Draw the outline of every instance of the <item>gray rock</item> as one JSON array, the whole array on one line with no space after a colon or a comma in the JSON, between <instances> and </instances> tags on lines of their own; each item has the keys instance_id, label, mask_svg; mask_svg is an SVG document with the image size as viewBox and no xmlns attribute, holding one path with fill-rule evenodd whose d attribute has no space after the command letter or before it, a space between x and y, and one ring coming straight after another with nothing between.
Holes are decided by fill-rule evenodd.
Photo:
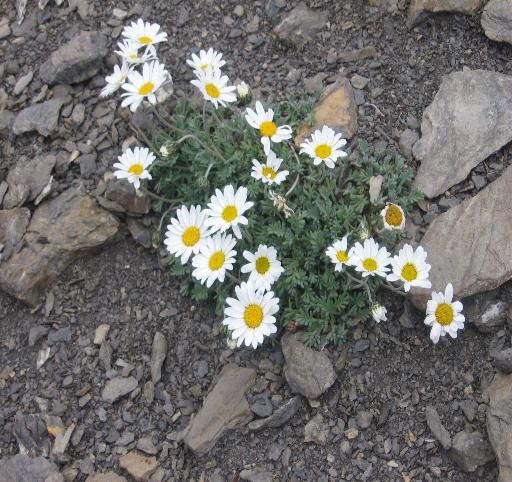
<instances>
[{"instance_id":1,"label":"gray rock","mask_svg":"<svg viewBox=\"0 0 512 482\"><path fill-rule=\"evenodd\" d=\"M153 440L149 437L143 437L145 438L140 438L137 442L137 446L136 444L137 449L149 455L155 455L158 453L158 449L153 442Z\"/></svg>"},{"instance_id":2,"label":"gray rock","mask_svg":"<svg viewBox=\"0 0 512 482\"><path fill-rule=\"evenodd\" d=\"M25 234L23 247L7 261L0 264L0 287L15 297L35 306L39 301L39 296L49 282L53 280L73 261L87 252L98 247L111 240L117 233L119 222L115 217L97 206L93 199L79 187L68 189L57 197L40 205L35 211Z\"/></svg>"},{"instance_id":3,"label":"gray rock","mask_svg":"<svg viewBox=\"0 0 512 482\"><path fill-rule=\"evenodd\" d=\"M367 411L361 411L357 413L356 419L358 426L362 429L366 429L370 427L373 419L373 415L371 412Z\"/></svg>"},{"instance_id":4,"label":"gray rock","mask_svg":"<svg viewBox=\"0 0 512 482\"><path fill-rule=\"evenodd\" d=\"M399 140L399 147L400 151L406 158L411 159L412 157L413 148L414 144L418 141L419 135L417 131L409 129L405 129L401 134Z\"/></svg>"},{"instance_id":5,"label":"gray rock","mask_svg":"<svg viewBox=\"0 0 512 482\"><path fill-rule=\"evenodd\" d=\"M256 376L256 370L247 368L241 368L233 364L229 364L224 367L219 375L215 385L206 398L202 407L187 427L184 439L185 444L197 455L204 455L210 450L224 433L236 427L242 426L251 420L253 416L249 405L245 397L246 391L254 384Z\"/></svg>"},{"instance_id":6,"label":"gray rock","mask_svg":"<svg viewBox=\"0 0 512 482\"><path fill-rule=\"evenodd\" d=\"M282 349L286 362L284 369L284 375L292 391L303 395L309 399L316 399L321 395L334 383L336 376L331 362L325 353L317 351L305 346L301 341L299 332L295 334L287 333L282 337Z\"/></svg>"},{"instance_id":7,"label":"gray rock","mask_svg":"<svg viewBox=\"0 0 512 482\"><path fill-rule=\"evenodd\" d=\"M150 228L144 225L139 219L131 217L127 217L126 222L129 231L135 241L141 245L148 249L152 246L152 233Z\"/></svg>"},{"instance_id":8,"label":"gray rock","mask_svg":"<svg viewBox=\"0 0 512 482\"><path fill-rule=\"evenodd\" d=\"M14 122L15 117L13 113L0 107L0 136L8 136L9 132L10 132Z\"/></svg>"},{"instance_id":9,"label":"gray rock","mask_svg":"<svg viewBox=\"0 0 512 482\"><path fill-rule=\"evenodd\" d=\"M412 0L408 12L407 24L410 28L416 25L425 19L430 13L450 12L454 12L472 15L476 13L485 2L485 0Z\"/></svg>"},{"instance_id":10,"label":"gray rock","mask_svg":"<svg viewBox=\"0 0 512 482\"><path fill-rule=\"evenodd\" d=\"M100 346L99 355L99 359L103 367L106 372L110 370L111 368L111 362L113 351L112 347L110 345L107 341L104 341Z\"/></svg>"},{"instance_id":11,"label":"gray rock","mask_svg":"<svg viewBox=\"0 0 512 482\"><path fill-rule=\"evenodd\" d=\"M440 417L436 409L431 406L427 406L425 412L427 424L429 428L435 437L441 444L444 449L447 450L451 449L452 443L451 438L449 433L443 425L441 421Z\"/></svg>"},{"instance_id":12,"label":"gray rock","mask_svg":"<svg viewBox=\"0 0 512 482\"><path fill-rule=\"evenodd\" d=\"M36 131L45 137L51 134L57 127L60 110L62 106L62 99L57 98L46 101L42 103L33 105L24 109L17 114L12 127L14 134L19 135L27 132Z\"/></svg>"},{"instance_id":13,"label":"gray rock","mask_svg":"<svg viewBox=\"0 0 512 482\"><path fill-rule=\"evenodd\" d=\"M102 400L108 402L112 404L113 403L122 397L130 393L137 388L138 384L137 380L132 377L123 378L125 377L116 377L107 381L102 392Z\"/></svg>"},{"instance_id":14,"label":"gray rock","mask_svg":"<svg viewBox=\"0 0 512 482\"><path fill-rule=\"evenodd\" d=\"M512 104L512 76L481 70L467 71L451 73L444 77L440 87L433 101L424 112L421 129L423 137L414 145L413 154L421 163L415 182L417 188L430 198L440 195L452 186L464 180L475 166L512 140L512 110L507 107Z\"/></svg>"},{"instance_id":15,"label":"gray rock","mask_svg":"<svg viewBox=\"0 0 512 482\"><path fill-rule=\"evenodd\" d=\"M273 409L272 404L267 394L263 393L254 396L251 402L251 409L256 416L261 417L268 417L272 415Z\"/></svg>"},{"instance_id":16,"label":"gray rock","mask_svg":"<svg viewBox=\"0 0 512 482\"><path fill-rule=\"evenodd\" d=\"M18 79L13 90L13 94L16 96L20 95L26 88L29 85L33 78L33 71L29 71L28 73Z\"/></svg>"},{"instance_id":17,"label":"gray rock","mask_svg":"<svg viewBox=\"0 0 512 482\"><path fill-rule=\"evenodd\" d=\"M9 24L7 23L2 22L0 25L0 40L1 40L7 37L11 34L11 30Z\"/></svg>"},{"instance_id":18,"label":"gray rock","mask_svg":"<svg viewBox=\"0 0 512 482\"><path fill-rule=\"evenodd\" d=\"M30 211L25 208L16 208L14 209L0 210L0 245L3 245L3 249L0 253L0 262L4 262L9 259L13 252L18 251L21 247L21 243L30 221Z\"/></svg>"},{"instance_id":19,"label":"gray rock","mask_svg":"<svg viewBox=\"0 0 512 482\"><path fill-rule=\"evenodd\" d=\"M512 375L503 375L497 374L488 388L486 394L489 400L487 411L487 433L492 447L497 459L500 471L498 482L508 482L512 480Z\"/></svg>"},{"instance_id":20,"label":"gray rock","mask_svg":"<svg viewBox=\"0 0 512 482\"><path fill-rule=\"evenodd\" d=\"M28 341L29 347L34 347L37 342L49 333L49 328L46 326L40 325L36 325L31 328L29 332Z\"/></svg>"},{"instance_id":21,"label":"gray rock","mask_svg":"<svg viewBox=\"0 0 512 482\"><path fill-rule=\"evenodd\" d=\"M80 173L83 179L87 179L93 176L97 171L97 167L96 162L97 156L94 152L90 154L84 154L79 157L80 167Z\"/></svg>"},{"instance_id":22,"label":"gray rock","mask_svg":"<svg viewBox=\"0 0 512 482\"><path fill-rule=\"evenodd\" d=\"M24 414L20 412L15 414L13 433L18 443L20 452L33 457L41 456L48 457L50 450L51 444L47 430L47 426L41 415L37 414Z\"/></svg>"},{"instance_id":23,"label":"gray rock","mask_svg":"<svg viewBox=\"0 0 512 482\"><path fill-rule=\"evenodd\" d=\"M453 437L450 455L463 471L468 472L474 472L477 468L486 464L494 460L494 455L488 442L481 433L477 432L468 433L462 430Z\"/></svg>"},{"instance_id":24,"label":"gray rock","mask_svg":"<svg viewBox=\"0 0 512 482\"><path fill-rule=\"evenodd\" d=\"M84 81L95 75L101 68L103 58L107 55L108 49L108 44L106 36L100 32L87 32L83 31L67 43L63 45L56 51L52 55L40 68L40 75L42 80L47 84L52 85L57 83L68 84L72 84Z\"/></svg>"},{"instance_id":25,"label":"gray rock","mask_svg":"<svg viewBox=\"0 0 512 482\"><path fill-rule=\"evenodd\" d=\"M0 482L64 482L64 478L59 472L58 467L54 464L41 457L32 458L26 455L19 454L17 455L3 458L0 462Z\"/></svg>"},{"instance_id":26,"label":"gray rock","mask_svg":"<svg viewBox=\"0 0 512 482\"><path fill-rule=\"evenodd\" d=\"M470 320L479 331L483 333L491 333L496 331L505 324L508 316L508 305L506 302L498 300L493 300L485 305L485 307L481 313L477 313L475 316L471 316ZM478 312L478 309L474 310Z\"/></svg>"},{"instance_id":27,"label":"gray rock","mask_svg":"<svg viewBox=\"0 0 512 482\"><path fill-rule=\"evenodd\" d=\"M481 23L487 37L498 42L506 42L512 45L512 0L490 0L486 5L483 11L481 19Z\"/></svg>"},{"instance_id":28,"label":"gray rock","mask_svg":"<svg viewBox=\"0 0 512 482\"><path fill-rule=\"evenodd\" d=\"M71 329L68 325L67 327L59 328L60 329L50 331L49 335L48 336L48 343L51 344L59 343L64 342L69 342L71 339Z\"/></svg>"},{"instance_id":29,"label":"gray rock","mask_svg":"<svg viewBox=\"0 0 512 482\"><path fill-rule=\"evenodd\" d=\"M497 352L492 353L493 363L495 367L503 372L508 374L512 373L512 348L508 348Z\"/></svg>"},{"instance_id":30,"label":"gray rock","mask_svg":"<svg viewBox=\"0 0 512 482\"><path fill-rule=\"evenodd\" d=\"M512 211L512 198L509 193L512 182L512 167L508 167L499 178L481 191L474 197L466 200L459 205L436 217L423 237L421 244L428 254L428 261L431 266L430 279L434 291L443 291L447 283L453 283L455 297L460 299L474 294L492 290L512 277L512 244L510 240L512 236L512 226L510 215ZM419 308L423 309L431 295L431 290L413 289L412 302Z\"/></svg>"},{"instance_id":31,"label":"gray rock","mask_svg":"<svg viewBox=\"0 0 512 482\"><path fill-rule=\"evenodd\" d=\"M302 48L306 43L311 42L320 31L326 27L328 19L328 13L324 11L310 9L303 2L286 14L272 32L281 40L297 47Z\"/></svg>"},{"instance_id":32,"label":"gray rock","mask_svg":"<svg viewBox=\"0 0 512 482\"><path fill-rule=\"evenodd\" d=\"M155 385L161 380L161 372L162 366L165 360L167 352L167 341L164 335L160 332L156 332L153 341L151 358L150 365L150 369L152 380Z\"/></svg>"},{"instance_id":33,"label":"gray rock","mask_svg":"<svg viewBox=\"0 0 512 482\"><path fill-rule=\"evenodd\" d=\"M94 475L90 475L86 480L86 482L127 482L126 478L118 475L113 472L107 472L103 473L99 473Z\"/></svg>"},{"instance_id":34,"label":"gray rock","mask_svg":"<svg viewBox=\"0 0 512 482\"><path fill-rule=\"evenodd\" d=\"M301 396L295 396L280 407L270 416L266 418L252 421L248 426L249 430L255 431L267 428L276 428L281 426L288 422L296 413L303 404Z\"/></svg>"},{"instance_id":35,"label":"gray rock","mask_svg":"<svg viewBox=\"0 0 512 482\"><path fill-rule=\"evenodd\" d=\"M272 472L267 471L259 468L253 469L245 469L241 471L239 475L241 480L252 482L273 482L274 478Z\"/></svg>"},{"instance_id":36,"label":"gray rock","mask_svg":"<svg viewBox=\"0 0 512 482\"><path fill-rule=\"evenodd\" d=\"M305 425L304 432L304 442L307 443L311 442L320 445L326 445L329 434L329 427L324 422L321 414L317 414Z\"/></svg>"},{"instance_id":37,"label":"gray rock","mask_svg":"<svg viewBox=\"0 0 512 482\"><path fill-rule=\"evenodd\" d=\"M110 201L113 201L116 205L120 207L120 212L124 212L132 214L146 214L149 212L150 204L150 198L147 196L137 196L135 189L131 184L123 180L112 179L108 182L105 194L105 198Z\"/></svg>"}]
</instances>

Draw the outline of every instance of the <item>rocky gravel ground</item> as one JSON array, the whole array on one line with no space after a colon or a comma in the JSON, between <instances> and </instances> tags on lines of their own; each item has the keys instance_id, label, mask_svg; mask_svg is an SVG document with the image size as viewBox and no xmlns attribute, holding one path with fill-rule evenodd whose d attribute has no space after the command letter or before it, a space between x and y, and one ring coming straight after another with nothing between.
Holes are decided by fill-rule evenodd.
<instances>
[{"instance_id":1,"label":"rocky gravel ground","mask_svg":"<svg viewBox=\"0 0 512 482\"><path fill-rule=\"evenodd\" d=\"M102 482L129 480L246 480L495 481L499 472L489 440L498 454L502 482L512 480L511 448L506 447L507 429L499 424L512 399L511 376L492 382L496 370L512 373L509 305L512 300L510 283L494 289L512 276L508 252L509 200L512 124L507 109L512 61L512 45L498 23L508 0L491 0L483 15L439 14L424 20L420 1L387 0L309 1L306 8L293 1L194 1L107 2L72 0L60 7L51 3L42 11L29 1L24 22L17 25L13 5L0 0L0 216L2 255L0 285L35 308L31 308L0 292L0 482L15 480L13 474L25 470L24 480L38 480L33 474L54 474L55 480ZM388 321L379 325L368 322L354 329L345 347L310 351L293 334L259 351L230 350L219 332L219 321L209 306L195 306L179 295L177 280L171 279L160 254L147 249L153 224L148 199L139 198L109 176L112 164L133 135L125 110L116 109L118 101L97 96L116 58L111 54L125 22L140 16L162 24L171 40L158 51L174 78L176 92L190 92L191 74L184 61L191 51L211 46L225 52L229 77L246 81L258 96L268 100L303 89L312 92L342 76L349 78L356 105L358 136L378 147L397 147L416 169L422 160L422 188L433 197L413 212L407 233L418 242L424 236L442 254L472 247L441 243L448 225L455 239L477 239L478 251L498 255L476 260L458 282L460 296L478 294L466 304L474 322L458 338L432 346L419 313L409 303L384 294L381 300L389 309ZM438 144L454 146L457 174L429 177L428 163L442 158L423 124L419 144L421 116L429 104L430 118L446 137ZM470 91L484 112L493 112L494 126L472 144L472 131L483 118L468 112L468 126L438 121L456 119L468 101ZM94 250L108 240L112 243L97 255L75 261L83 251ZM141 112L132 122L143 129L151 120ZM472 14L486 2L464 0ZM484 81L469 70L490 70ZM37 458L7 458L20 452ZM467 156L466 145L483 156ZM447 268L441 255L432 264ZM466 130L467 142L455 142Z\"/></svg>"}]
</instances>

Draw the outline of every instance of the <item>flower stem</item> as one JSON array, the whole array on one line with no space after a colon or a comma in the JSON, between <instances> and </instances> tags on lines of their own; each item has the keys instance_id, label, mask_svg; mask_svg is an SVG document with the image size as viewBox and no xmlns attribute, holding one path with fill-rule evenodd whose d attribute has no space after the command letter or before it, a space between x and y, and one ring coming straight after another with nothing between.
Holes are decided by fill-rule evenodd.
<instances>
[{"instance_id":1,"label":"flower stem","mask_svg":"<svg viewBox=\"0 0 512 482\"><path fill-rule=\"evenodd\" d=\"M236 282L240 284L243 282L237 277L230 273L231 272L226 271L226 276L231 279L231 280Z\"/></svg>"},{"instance_id":2,"label":"flower stem","mask_svg":"<svg viewBox=\"0 0 512 482\"><path fill-rule=\"evenodd\" d=\"M370 303L373 303L373 298L370 287L369 286L367 282L363 279L358 279L353 276L345 269L344 272L347 276L351 280L356 283L356 287L364 287L366 290L369 300Z\"/></svg>"},{"instance_id":3,"label":"flower stem","mask_svg":"<svg viewBox=\"0 0 512 482\"><path fill-rule=\"evenodd\" d=\"M169 199L158 195L154 193L153 193L145 188L142 188L141 191L146 195L156 200L164 202L170 204L175 205L173 204L179 203L177 204L184 202L180 199Z\"/></svg>"},{"instance_id":4,"label":"flower stem","mask_svg":"<svg viewBox=\"0 0 512 482\"><path fill-rule=\"evenodd\" d=\"M388 290L405 297L407 296L407 293L406 293L398 288L395 287L387 283L381 285L383 288L388 289Z\"/></svg>"}]
</instances>

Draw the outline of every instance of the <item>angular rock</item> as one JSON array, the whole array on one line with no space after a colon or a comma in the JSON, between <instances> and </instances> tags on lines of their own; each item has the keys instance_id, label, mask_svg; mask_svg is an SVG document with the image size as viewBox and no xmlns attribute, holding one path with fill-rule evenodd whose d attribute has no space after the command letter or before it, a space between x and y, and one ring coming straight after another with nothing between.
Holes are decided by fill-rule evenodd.
<instances>
[{"instance_id":1,"label":"angular rock","mask_svg":"<svg viewBox=\"0 0 512 482\"><path fill-rule=\"evenodd\" d=\"M421 163L415 182L417 188L430 198L440 195L452 186L464 180L475 166L512 140L512 110L508 108L512 103L512 76L481 70L467 71L451 73L444 77L440 87L433 101L424 112L421 127L423 137L414 145L413 154Z\"/></svg>"},{"instance_id":2,"label":"angular rock","mask_svg":"<svg viewBox=\"0 0 512 482\"><path fill-rule=\"evenodd\" d=\"M26 455L19 454L11 457L6 457L0 460L0 482L64 482L64 478L59 472L58 467L54 464L41 457L32 458Z\"/></svg>"},{"instance_id":3,"label":"angular rock","mask_svg":"<svg viewBox=\"0 0 512 482\"><path fill-rule=\"evenodd\" d=\"M16 209L0 210L0 245L3 245L3 249L0 253L0 262L4 262L10 257L12 253L20 249L23 236L25 233L30 221L30 211L25 208L14 208Z\"/></svg>"},{"instance_id":4,"label":"angular rock","mask_svg":"<svg viewBox=\"0 0 512 482\"><path fill-rule=\"evenodd\" d=\"M96 328L93 343L96 345L101 345L105 340L108 333L110 329L110 325L108 324L101 324Z\"/></svg>"},{"instance_id":5,"label":"angular rock","mask_svg":"<svg viewBox=\"0 0 512 482\"><path fill-rule=\"evenodd\" d=\"M490 0L486 5L482 13L481 24L485 32L486 36L493 40L500 42L506 42L512 45L512 0Z\"/></svg>"},{"instance_id":6,"label":"angular rock","mask_svg":"<svg viewBox=\"0 0 512 482\"><path fill-rule=\"evenodd\" d=\"M287 332L282 339L282 349L286 362L284 369L284 375L292 391L303 395L309 399L316 399L321 395L334 383L336 376L331 362L325 353L317 351L305 346L301 341L299 333L292 334Z\"/></svg>"},{"instance_id":7,"label":"angular rock","mask_svg":"<svg viewBox=\"0 0 512 482\"><path fill-rule=\"evenodd\" d=\"M399 143L399 148L401 153L408 159L412 158L412 152L414 144L419 140L419 134L414 130L410 129L406 129L400 134Z\"/></svg>"},{"instance_id":8,"label":"angular rock","mask_svg":"<svg viewBox=\"0 0 512 482\"><path fill-rule=\"evenodd\" d=\"M134 240L141 245L148 249L152 246L152 240L151 229L146 226L138 218L127 217L126 221L128 229Z\"/></svg>"},{"instance_id":9,"label":"angular rock","mask_svg":"<svg viewBox=\"0 0 512 482\"><path fill-rule=\"evenodd\" d=\"M326 27L328 19L328 13L324 11L310 9L303 3L301 3L287 14L273 30L274 34L281 40L301 48L307 43L312 41L321 30Z\"/></svg>"},{"instance_id":10,"label":"angular rock","mask_svg":"<svg viewBox=\"0 0 512 482\"><path fill-rule=\"evenodd\" d=\"M325 125L330 127L337 132L342 134L344 138L349 139L353 137L357 131L358 127L357 114L357 107L354 95L354 92L349 80L345 78L341 78L327 88L320 98L314 109L314 122L313 126L303 125L299 127L299 131L294 141L297 147L315 130Z\"/></svg>"},{"instance_id":11,"label":"angular rock","mask_svg":"<svg viewBox=\"0 0 512 482\"><path fill-rule=\"evenodd\" d=\"M107 185L105 196L106 200L114 202L116 206L116 209L112 209L120 212L126 212L130 214L147 214L149 211L151 199L147 196L137 196L135 189L131 184L123 180L112 179ZM104 206L108 209L111 209L108 206Z\"/></svg>"},{"instance_id":12,"label":"angular rock","mask_svg":"<svg viewBox=\"0 0 512 482\"><path fill-rule=\"evenodd\" d=\"M44 102L27 107L17 114L12 127L13 131L15 135L20 135L27 132L36 131L43 136L49 136L57 127L60 110L62 106L62 99L57 98L48 100Z\"/></svg>"},{"instance_id":13,"label":"angular rock","mask_svg":"<svg viewBox=\"0 0 512 482\"><path fill-rule=\"evenodd\" d=\"M224 433L236 427L243 426L252 419L253 415L245 396L246 391L254 384L256 376L256 370L247 368L241 368L233 364L229 364L224 367L218 377L216 384L205 399L203 406L189 424L184 439L185 444L197 455L204 455L210 450Z\"/></svg>"},{"instance_id":14,"label":"angular rock","mask_svg":"<svg viewBox=\"0 0 512 482\"><path fill-rule=\"evenodd\" d=\"M303 404L301 396L295 396L280 407L270 416L266 418L252 421L248 426L249 430L255 431L267 428L276 428L281 426L288 422L296 413Z\"/></svg>"},{"instance_id":15,"label":"angular rock","mask_svg":"<svg viewBox=\"0 0 512 482\"><path fill-rule=\"evenodd\" d=\"M322 414L317 414L305 425L304 432L304 442L307 443L311 442L320 445L326 445L329 434L329 427L323 421Z\"/></svg>"},{"instance_id":16,"label":"angular rock","mask_svg":"<svg viewBox=\"0 0 512 482\"><path fill-rule=\"evenodd\" d=\"M127 482L126 478L118 475L113 472L107 472L105 473L101 473L89 476L86 480L85 482Z\"/></svg>"},{"instance_id":17,"label":"angular rock","mask_svg":"<svg viewBox=\"0 0 512 482\"><path fill-rule=\"evenodd\" d=\"M33 77L33 71L29 71L27 74L19 78L15 85L15 86L13 90L14 95L20 95L30 83L32 81Z\"/></svg>"},{"instance_id":18,"label":"angular rock","mask_svg":"<svg viewBox=\"0 0 512 482\"><path fill-rule=\"evenodd\" d=\"M39 325L35 325L37 326L32 327L29 332L28 341L29 347L33 347L38 341L48 334L49 329L47 326Z\"/></svg>"},{"instance_id":19,"label":"angular rock","mask_svg":"<svg viewBox=\"0 0 512 482\"><path fill-rule=\"evenodd\" d=\"M497 458L498 464L500 470L498 482L508 482L512 480L512 375L496 375L492 383L487 390L487 395L489 399L487 410L487 432L490 443Z\"/></svg>"},{"instance_id":20,"label":"angular rock","mask_svg":"<svg viewBox=\"0 0 512 482\"><path fill-rule=\"evenodd\" d=\"M369 4L372 6L380 8L390 13L398 13L399 10L398 5L398 0L369 0Z\"/></svg>"},{"instance_id":21,"label":"angular rock","mask_svg":"<svg viewBox=\"0 0 512 482\"><path fill-rule=\"evenodd\" d=\"M512 182L512 167L508 167L497 180L487 186L474 197L466 200L457 206L438 216L429 227L422 240L421 244L428 254L428 261L431 265L430 278L433 291L443 291L447 283L452 282L455 298L462 298L496 288L512 277L512 257L511 228L512 198L509 193ZM430 296L431 290L413 289L412 302L422 310Z\"/></svg>"},{"instance_id":22,"label":"angular rock","mask_svg":"<svg viewBox=\"0 0 512 482\"><path fill-rule=\"evenodd\" d=\"M153 341L151 358L150 365L150 369L152 380L155 385L161 380L161 372L162 366L165 360L167 352L167 341L164 335L160 332L156 332Z\"/></svg>"},{"instance_id":23,"label":"angular rock","mask_svg":"<svg viewBox=\"0 0 512 482\"><path fill-rule=\"evenodd\" d=\"M0 102L0 136L8 136L14 122L15 117L13 113L7 110L2 108Z\"/></svg>"},{"instance_id":24,"label":"angular rock","mask_svg":"<svg viewBox=\"0 0 512 482\"><path fill-rule=\"evenodd\" d=\"M0 264L0 287L15 297L35 306L38 302L40 294L49 282L53 280L73 261L88 251L98 247L111 240L118 231L119 221L111 214L98 207L91 197L79 187L68 189L54 199L40 205L34 213L24 238L24 245L20 251L12 255L8 261Z\"/></svg>"},{"instance_id":25,"label":"angular rock","mask_svg":"<svg viewBox=\"0 0 512 482\"><path fill-rule=\"evenodd\" d=\"M119 463L120 467L124 469L137 481L144 482L148 481L151 475L155 472L159 465L159 464L155 457L147 457L132 451L120 458Z\"/></svg>"},{"instance_id":26,"label":"angular rock","mask_svg":"<svg viewBox=\"0 0 512 482\"><path fill-rule=\"evenodd\" d=\"M429 428L435 437L441 444L444 449L447 450L451 449L452 443L451 438L449 433L443 425L441 421L440 417L436 409L431 406L427 406L425 412L427 424Z\"/></svg>"},{"instance_id":27,"label":"angular rock","mask_svg":"<svg viewBox=\"0 0 512 482\"><path fill-rule=\"evenodd\" d=\"M60 434L55 438L54 445L52 449L52 456L57 457L64 455L70 440L73 432L76 426L73 422L65 432Z\"/></svg>"},{"instance_id":28,"label":"angular rock","mask_svg":"<svg viewBox=\"0 0 512 482\"><path fill-rule=\"evenodd\" d=\"M460 466L463 471L468 472L474 472L477 468L486 464L494 460L494 455L488 442L481 433L477 432L468 433L462 430L453 437L450 455L455 462Z\"/></svg>"},{"instance_id":29,"label":"angular rock","mask_svg":"<svg viewBox=\"0 0 512 482\"><path fill-rule=\"evenodd\" d=\"M15 414L13 433L18 443L21 454L28 455L32 457L42 456L47 457L50 452L50 442L45 421L39 414L24 414L19 412Z\"/></svg>"},{"instance_id":30,"label":"angular rock","mask_svg":"<svg viewBox=\"0 0 512 482\"><path fill-rule=\"evenodd\" d=\"M241 480L252 482L273 482L274 478L272 472L267 471L259 468L253 469L245 469L241 471L239 475Z\"/></svg>"},{"instance_id":31,"label":"angular rock","mask_svg":"<svg viewBox=\"0 0 512 482\"><path fill-rule=\"evenodd\" d=\"M344 63L349 63L370 58L377 56L377 49L373 46L367 46L359 49L343 51L337 55L337 61Z\"/></svg>"},{"instance_id":32,"label":"angular rock","mask_svg":"<svg viewBox=\"0 0 512 482\"><path fill-rule=\"evenodd\" d=\"M451 12L472 15L478 11L480 7L484 5L485 0L412 0L408 12L407 24L410 28L416 25L425 19L428 15L432 13Z\"/></svg>"},{"instance_id":33,"label":"angular rock","mask_svg":"<svg viewBox=\"0 0 512 482\"><path fill-rule=\"evenodd\" d=\"M122 397L130 393L137 388L138 384L137 380L132 377L115 377L115 378L108 380L103 389L102 394L102 400L108 402L112 404L113 403Z\"/></svg>"},{"instance_id":34,"label":"angular rock","mask_svg":"<svg viewBox=\"0 0 512 482\"><path fill-rule=\"evenodd\" d=\"M508 348L497 352L492 353L493 361L493 365L497 368L503 372L508 374L512 373L512 348Z\"/></svg>"},{"instance_id":35,"label":"angular rock","mask_svg":"<svg viewBox=\"0 0 512 482\"><path fill-rule=\"evenodd\" d=\"M483 309L480 313L478 308L474 308L473 310L468 310L468 314L473 315L473 311L475 316L471 316L470 320L479 331L483 333L491 333L496 331L507 322L509 305L506 302L498 300L493 300L484 305Z\"/></svg>"},{"instance_id":36,"label":"angular rock","mask_svg":"<svg viewBox=\"0 0 512 482\"><path fill-rule=\"evenodd\" d=\"M55 51L47 61L40 67L40 76L45 83L52 85L57 83L66 84L72 84L84 81L95 75L101 68L103 58L107 55L108 49L108 42L106 36L100 32L87 32L83 31L78 35Z\"/></svg>"},{"instance_id":37,"label":"angular rock","mask_svg":"<svg viewBox=\"0 0 512 482\"><path fill-rule=\"evenodd\" d=\"M273 409L272 404L269 397L266 393L262 393L255 395L251 401L251 409L256 416L261 417L269 417L272 413Z\"/></svg>"}]
</instances>

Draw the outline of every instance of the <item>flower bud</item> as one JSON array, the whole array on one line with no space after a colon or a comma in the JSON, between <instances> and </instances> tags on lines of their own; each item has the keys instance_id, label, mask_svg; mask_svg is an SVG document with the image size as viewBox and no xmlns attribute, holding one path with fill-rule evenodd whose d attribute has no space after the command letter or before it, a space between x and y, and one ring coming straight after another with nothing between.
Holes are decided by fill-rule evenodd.
<instances>
[{"instance_id":1,"label":"flower bud","mask_svg":"<svg viewBox=\"0 0 512 482\"><path fill-rule=\"evenodd\" d=\"M240 98L240 99L244 99L250 95L250 89L248 85L243 81L241 83L237 85L237 91Z\"/></svg>"},{"instance_id":2,"label":"flower bud","mask_svg":"<svg viewBox=\"0 0 512 482\"><path fill-rule=\"evenodd\" d=\"M371 309L371 313L374 320L378 323L381 321L386 321L387 319L387 310L383 305L377 304L373 304Z\"/></svg>"}]
</instances>

